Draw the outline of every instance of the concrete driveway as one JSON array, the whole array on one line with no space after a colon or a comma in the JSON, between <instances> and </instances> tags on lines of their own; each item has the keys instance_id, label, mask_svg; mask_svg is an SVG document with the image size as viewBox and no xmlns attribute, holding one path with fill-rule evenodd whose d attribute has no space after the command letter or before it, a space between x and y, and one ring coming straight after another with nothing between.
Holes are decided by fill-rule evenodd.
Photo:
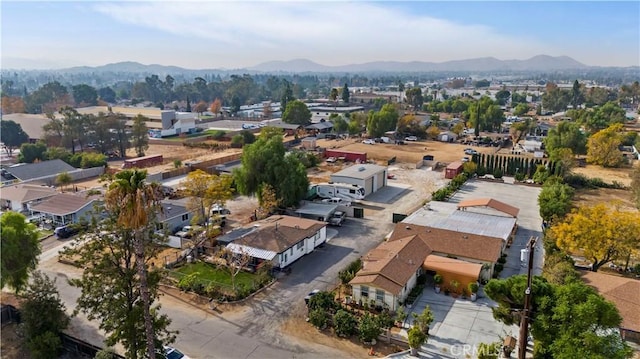
<instances>
[{"instance_id":1,"label":"concrete driveway","mask_svg":"<svg viewBox=\"0 0 640 359\"><path fill-rule=\"evenodd\" d=\"M425 358L467 358L467 353L474 359L477 355L477 348L480 343L490 343L495 342L509 335L518 337L518 326L507 326L493 318L491 308L497 305L486 297L480 289L476 302L444 295L441 291L438 295L432 285L427 285L422 295L412 306L411 313L420 314L428 304L431 309L435 318L430 327L428 343L421 348ZM410 313L405 323L405 328L410 328L413 321L412 315Z\"/></svg>"}]
</instances>

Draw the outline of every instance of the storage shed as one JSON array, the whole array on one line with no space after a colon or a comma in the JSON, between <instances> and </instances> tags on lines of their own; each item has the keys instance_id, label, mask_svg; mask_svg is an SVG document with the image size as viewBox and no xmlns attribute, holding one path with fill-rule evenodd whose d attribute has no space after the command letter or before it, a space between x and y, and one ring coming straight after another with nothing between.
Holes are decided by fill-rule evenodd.
<instances>
[{"instance_id":1,"label":"storage shed","mask_svg":"<svg viewBox=\"0 0 640 359\"><path fill-rule=\"evenodd\" d=\"M306 137L301 140L301 147L305 149L312 150L314 150L317 146L315 137Z\"/></svg>"},{"instance_id":2,"label":"storage shed","mask_svg":"<svg viewBox=\"0 0 640 359\"><path fill-rule=\"evenodd\" d=\"M347 183L362 186L365 190L365 196L370 194L387 185L387 167L371 164L358 164L342 170L331 175L331 181L337 183Z\"/></svg>"},{"instance_id":3,"label":"storage shed","mask_svg":"<svg viewBox=\"0 0 640 359\"><path fill-rule=\"evenodd\" d=\"M445 178L448 179L452 179L463 171L463 164L461 161L457 161L448 165L445 170Z\"/></svg>"}]
</instances>

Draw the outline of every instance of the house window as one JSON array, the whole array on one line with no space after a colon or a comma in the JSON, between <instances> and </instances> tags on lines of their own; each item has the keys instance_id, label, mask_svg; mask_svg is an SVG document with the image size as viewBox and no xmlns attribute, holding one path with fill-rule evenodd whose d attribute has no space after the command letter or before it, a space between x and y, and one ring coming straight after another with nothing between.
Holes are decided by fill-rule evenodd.
<instances>
[{"instance_id":1,"label":"house window","mask_svg":"<svg viewBox=\"0 0 640 359\"><path fill-rule=\"evenodd\" d=\"M377 289L376 292L376 301L380 302L380 303L384 302L385 292L383 290Z\"/></svg>"},{"instance_id":2,"label":"house window","mask_svg":"<svg viewBox=\"0 0 640 359\"><path fill-rule=\"evenodd\" d=\"M189 214L183 214L182 217L182 221L187 221L189 218Z\"/></svg>"},{"instance_id":3,"label":"house window","mask_svg":"<svg viewBox=\"0 0 640 359\"><path fill-rule=\"evenodd\" d=\"M369 295L369 288L366 286L361 286L361 296L364 297L368 297Z\"/></svg>"},{"instance_id":4,"label":"house window","mask_svg":"<svg viewBox=\"0 0 640 359\"><path fill-rule=\"evenodd\" d=\"M297 248L298 250L303 248L304 246L304 241L300 241L297 245Z\"/></svg>"}]
</instances>

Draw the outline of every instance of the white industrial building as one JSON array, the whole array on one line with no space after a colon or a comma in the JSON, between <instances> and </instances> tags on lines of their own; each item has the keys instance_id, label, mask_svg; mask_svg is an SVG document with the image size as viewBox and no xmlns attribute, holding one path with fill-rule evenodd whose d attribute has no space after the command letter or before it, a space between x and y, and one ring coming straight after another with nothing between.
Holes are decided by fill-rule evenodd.
<instances>
[{"instance_id":1,"label":"white industrial building","mask_svg":"<svg viewBox=\"0 0 640 359\"><path fill-rule=\"evenodd\" d=\"M375 192L381 188L387 185L387 167L371 164L357 164L335 173L330 176L331 181L335 183L347 183L362 186L365 190L365 196Z\"/></svg>"}]
</instances>

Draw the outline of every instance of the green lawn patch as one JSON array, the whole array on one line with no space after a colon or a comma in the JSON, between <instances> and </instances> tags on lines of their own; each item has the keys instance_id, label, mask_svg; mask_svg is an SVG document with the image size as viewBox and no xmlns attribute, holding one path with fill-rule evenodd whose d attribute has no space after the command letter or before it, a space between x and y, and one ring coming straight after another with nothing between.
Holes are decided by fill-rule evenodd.
<instances>
[{"instance_id":1,"label":"green lawn patch","mask_svg":"<svg viewBox=\"0 0 640 359\"><path fill-rule=\"evenodd\" d=\"M38 232L38 238L41 239L42 239L51 235L54 233L53 230L39 229Z\"/></svg>"},{"instance_id":2,"label":"green lawn patch","mask_svg":"<svg viewBox=\"0 0 640 359\"><path fill-rule=\"evenodd\" d=\"M216 282L214 283L225 285L231 288L232 284L230 275L225 269L220 269L213 265L205 262L194 262L179 267L176 271L182 274L187 275L198 272L197 277L206 285L211 282ZM236 286L244 286L247 288L253 288L254 283L258 281L257 275L242 271L235 277Z\"/></svg>"}]
</instances>

